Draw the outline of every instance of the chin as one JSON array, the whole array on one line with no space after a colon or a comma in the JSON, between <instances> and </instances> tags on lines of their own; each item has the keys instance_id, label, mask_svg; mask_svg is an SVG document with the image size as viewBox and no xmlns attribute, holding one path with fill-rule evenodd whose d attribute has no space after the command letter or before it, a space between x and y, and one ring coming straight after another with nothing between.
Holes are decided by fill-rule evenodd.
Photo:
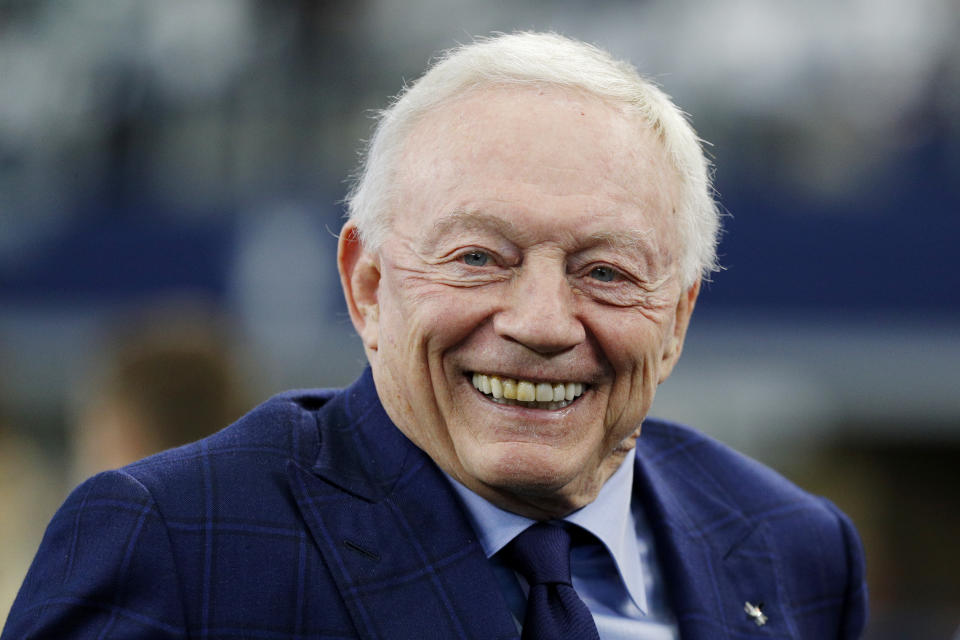
<instances>
[{"instance_id":1,"label":"chin","mask_svg":"<svg viewBox=\"0 0 960 640\"><path fill-rule=\"evenodd\" d=\"M527 443L510 443L494 445L497 450L494 455L488 455L478 462L472 475L484 484L499 490L525 496L554 496L563 493L580 478L584 468L584 464L577 464L576 455L565 451L559 451L547 445L535 445Z\"/></svg>"}]
</instances>

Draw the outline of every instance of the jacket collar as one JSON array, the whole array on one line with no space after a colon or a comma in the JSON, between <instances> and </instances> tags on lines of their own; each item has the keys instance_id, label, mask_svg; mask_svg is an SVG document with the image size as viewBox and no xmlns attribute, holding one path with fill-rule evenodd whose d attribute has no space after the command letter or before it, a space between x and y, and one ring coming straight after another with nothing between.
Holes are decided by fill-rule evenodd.
<instances>
[{"instance_id":1,"label":"jacket collar","mask_svg":"<svg viewBox=\"0 0 960 640\"><path fill-rule=\"evenodd\" d=\"M311 472L358 498L370 501L378 501L390 494L407 466L422 464L422 453L393 424L379 400L375 387L371 370L368 366L353 384L331 398L317 415L321 443Z\"/></svg>"}]
</instances>

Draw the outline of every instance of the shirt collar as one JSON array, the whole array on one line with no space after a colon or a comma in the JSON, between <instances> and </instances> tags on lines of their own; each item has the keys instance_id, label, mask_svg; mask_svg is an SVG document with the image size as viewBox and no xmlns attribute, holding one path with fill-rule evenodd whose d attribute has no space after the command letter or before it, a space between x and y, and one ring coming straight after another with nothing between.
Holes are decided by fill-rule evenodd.
<instances>
[{"instance_id":1,"label":"shirt collar","mask_svg":"<svg viewBox=\"0 0 960 640\"><path fill-rule=\"evenodd\" d=\"M634 517L631 507L635 455L628 455L619 467L603 486L595 500L562 519L588 531L601 541L613 559L629 595L639 610L647 612L647 601ZM480 544L489 559L535 521L499 508L470 490L451 477L447 476L466 508L477 532Z\"/></svg>"}]
</instances>

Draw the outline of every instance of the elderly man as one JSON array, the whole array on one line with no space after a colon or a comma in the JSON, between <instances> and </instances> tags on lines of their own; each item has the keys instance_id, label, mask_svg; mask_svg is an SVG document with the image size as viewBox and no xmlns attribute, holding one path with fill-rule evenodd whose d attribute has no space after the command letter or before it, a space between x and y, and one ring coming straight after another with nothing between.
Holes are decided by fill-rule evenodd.
<instances>
[{"instance_id":1,"label":"elderly man","mask_svg":"<svg viewBox=\"0 0 960 640\"><path fill-rule=\"evenodd\" d=\"M505 35L465 46L442 58L383 114L349 205L351 215L340 237L339 266L350 314L371 366L348 390L282 394L211 438L93 478L76 490L55 518L11 615L4 638L517 638L857 638L866 618L862 554L854 528L835 507L689 428L645 417L658 387L679 357L702 277L714 269L718 217L697 136L669 99L621 62L592 47L551 34Z\"/></svg>"}]
</instances>

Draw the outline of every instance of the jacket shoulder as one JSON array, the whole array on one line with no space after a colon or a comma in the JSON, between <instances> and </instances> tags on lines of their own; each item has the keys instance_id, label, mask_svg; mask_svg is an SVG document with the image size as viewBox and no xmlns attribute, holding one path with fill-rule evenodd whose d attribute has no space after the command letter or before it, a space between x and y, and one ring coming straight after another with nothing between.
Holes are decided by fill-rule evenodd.
<instances>
[{"instance_id":1,"label":"jacket shoulder","mask_svg":"<svg viewBox=\"0 0 960 640\"><path fill-rule=\"evenodd\" d=\"M283 630L336 628L338 637L350 637L352 628L344 610L334 607L309 612L287 595L304 592L303 571L309 571L316 597L336 600L336 591L314 554L306 553L304 526L290 492L287 469L291 461L311 465L318 451L326 409L338 392L322 390L287 392L270 399L228 427L200 441L151 456L124 468L99 474L78 486L53 518L12 612L3 638L102 637L108 628L111 637L182 638L199 629L210 629L210 637L234 637L226 632L235 625L264 633L267 625Z\"/></svg>"},{"instance_id":2,"label":"jacket shoulder","mask_svg":"<svg viewBox=\"0 0 960 640\"><path fill-rule=\"evenodd\" d=\"M651 466L661 473L688 486L698 486L704 491L708 490L745 513L759 513L773 505L793 504L818 511L833 519L836 509L826 505L827 501L804 490L772 468L691 427L662 419L648 419L644 423L641 437L638 442L638 455L644 464Z\"/></svg>"}]
</instances>

